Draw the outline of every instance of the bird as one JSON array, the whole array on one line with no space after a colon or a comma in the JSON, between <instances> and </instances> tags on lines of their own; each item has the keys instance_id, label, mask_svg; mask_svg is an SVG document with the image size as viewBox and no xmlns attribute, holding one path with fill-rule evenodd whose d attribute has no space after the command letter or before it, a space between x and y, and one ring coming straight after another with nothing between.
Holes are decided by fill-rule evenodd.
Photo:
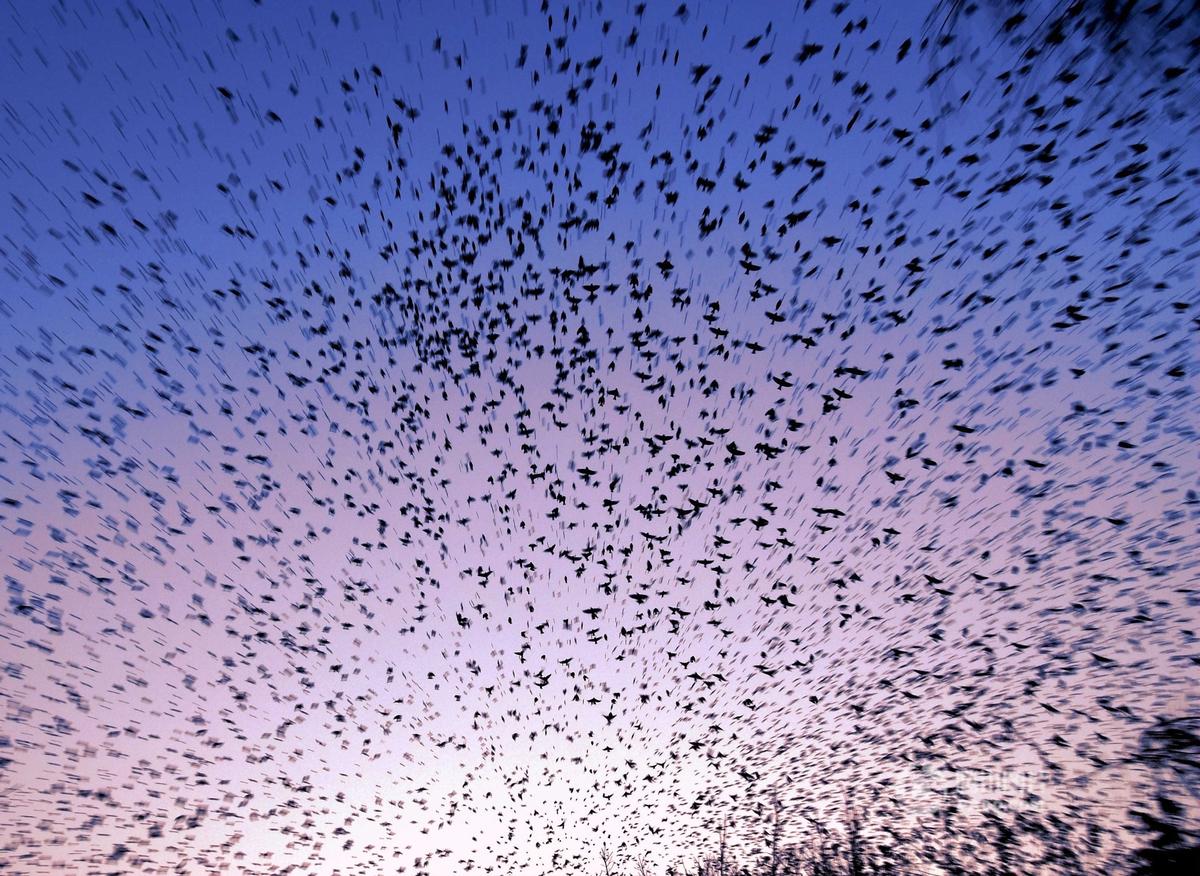
<instances>
[{"instance_id":1,"label":"bird","mask_svg":"<svg viewBox=\"0 0 1200 876\"><path fill-rule=\"evenodd\" d=\"M1198 568L1196 216L1186 195L1196 168L1196 20L1170 4L1123 11L1087 1L1033 16L1008 4L813 2L730 15L717 5L540 3L520 7L246 4L13 6L5 60L3 321L0 517L5 533L0 755L2 859L22 871L307 873L794 872L844 853L846 872L1150 872L1195 848L1195 577Z\"/></svg>"}]
</instances>

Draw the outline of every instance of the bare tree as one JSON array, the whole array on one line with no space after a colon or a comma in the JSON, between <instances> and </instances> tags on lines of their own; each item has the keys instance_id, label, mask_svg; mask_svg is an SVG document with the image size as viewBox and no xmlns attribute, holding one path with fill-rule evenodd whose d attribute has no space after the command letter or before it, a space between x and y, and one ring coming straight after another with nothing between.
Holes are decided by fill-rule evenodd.
<instances>
[{"instance_id":1,"label":"bare tree","mask_svg":"<svg viewBox=\"0 0 1200 876\"><path fill-rule=\"evenodd\" d=\"M1162 69L1192 62L1200 50L1200 0L1179 0L1165 3L1134 0L962 0L939 0L929 20L941 40L963 29L964 21L982 10L990 20L983 31L1000 40L1014 40L1026 62L1069 48L1068 57L1073 63L1093 54L1101 75L1152 67L1159 76Z\"/></svg>"},{"instance_id":2,"label":"bare tree","mask_svg":"<svg viewBox=\"0 0 1200 876\"><path fill-rule=\"evenodd\" d=\"M602 845L599 853L603 876L619 876L619 864L613 852L608 849L607 845Z\"/></svg>"},{"instance_id":3,"label":"bare tree","mask_svg":"<svg viewBox=\"0 0 1200 876\"><path fill-rule=\"evenodd\" d=\"M720 849L719 870L720 876L726 876L726 832L727 820L723 820L720 833Z\"/></svg>"},{"instance_id":4,"label":"bare tree","mask_svg":"<svg viewBox=\"0 0 1200 876\"><path fill-rule=\"evenodd\" d=\"M1155 726L1143 732L1135 761L1152 768L1157 789L1154 797L1158 812L1148 808L1136 808L1132 814L1141 824L1141 831L1148 836L1148 844L1134 853L1134 876L1155 876L1162 873L1193 872L1200 866L1200 834L1187 816L1185 806L1179 802L1179 791L1185 791L1192 796L1200 796L1200 718L1189 717L1171 720L1160 719Z\"/></svg>"},{"instance_id":5,"label":"bare tree","mask_svg":"<svg viewBox=\"0 0 1200 876\"><path fill-rule=\"evenodd\" d=\"M781 804L777 797L773 795L772 799L773 809L773 821L770 842L770 876L777 876L778 872L779 856L779 842L781 827L780 820L781 808Z\"/></svg>"}]
</instances>

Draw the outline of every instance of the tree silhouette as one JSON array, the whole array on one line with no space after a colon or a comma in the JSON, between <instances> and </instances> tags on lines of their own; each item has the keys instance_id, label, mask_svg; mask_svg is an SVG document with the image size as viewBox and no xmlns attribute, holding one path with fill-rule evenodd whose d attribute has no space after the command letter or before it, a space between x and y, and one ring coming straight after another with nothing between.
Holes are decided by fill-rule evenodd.
<instances>
[{"instance_id":1,"label":"tree silhouette","mask_svg":"<svg viewBox=\"0 0 1200 876\"><path fill-rule=\"evenodd\" d=\"M1162 720L1142 734L1137 760L1152 768L1158 791L1155 798L1157 813L1136 809L1133 813L1143 832L1149 835L1148 844L1134 853L1134 876L1158 876L1200 872L1200 837L1195 829L1188 826L1185 807L1171 795L1175 789L1183 790L1194 796L1200 796L1200 718Z\"/></svg>"},{"instance_id":2,"label":"tree silhouette","mask_svg":"<svg viewBox=\"0 0 1200 876\"><path fill-rule=\"evenodd\" d=\"M968 27L977 17L987 19L982 28L988 39L1008 40L1017 50L1023 67L1055 57L1074 76L1086 74L1101 80L1127 74L1152 77L1171 85L1191 81L1180 78L1200 54L1200 0L1162 0L1156 3L1138 0L941 0L927 22L938 45L967 35Z\"/></svg>"}]
</instances>

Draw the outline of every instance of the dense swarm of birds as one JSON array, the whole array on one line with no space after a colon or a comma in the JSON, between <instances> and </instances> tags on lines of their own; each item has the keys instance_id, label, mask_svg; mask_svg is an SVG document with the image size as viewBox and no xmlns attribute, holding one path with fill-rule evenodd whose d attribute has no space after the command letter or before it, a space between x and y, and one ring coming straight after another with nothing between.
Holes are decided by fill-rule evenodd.
<instances>
[{"instance_id":1,"label":"dense swarm of birds","mask_svg":"<svg viewBox=\"0 0 1200 876\"><path fill-rule=\"evenodd\" d=\"M430 873L711 872L1076 873L1176 866L1197 836L1200 565L1197 21L1191 4L940 4L480 3L451 5L237 3L13 4L5 14L4 180L0 475L6 602L0 621L0 871L19 873ZM1105 50L1121 26L1136 54Z\"/></svg>"}]
</instances>

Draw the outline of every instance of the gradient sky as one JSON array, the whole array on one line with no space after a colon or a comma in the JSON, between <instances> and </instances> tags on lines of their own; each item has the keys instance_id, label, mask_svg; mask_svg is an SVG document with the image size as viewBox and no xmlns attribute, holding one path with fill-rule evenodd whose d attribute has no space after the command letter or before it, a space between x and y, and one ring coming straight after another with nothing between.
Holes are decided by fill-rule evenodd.
<instances>
[{"instance_id":1,"label":"gradient sky","mask_svg":"<svg viewBox=\"0 0 1200 876\"><path fill-rule=\"evenodd\" d=\"M789 841L849 805L900 832L935 818L929 791L972 771L1040 797L1006 802L1073 825L1119 832L1140 784L1158 779L1128 759L1155 718L1197 714L1197 321L1194 104L1151 54L1110 77L1076 44L1019 73L1021 42L984 13L956 24L951 42L927 4L676 4L599 4L541 11L536 3L375 3L14 3L0 12L0 170L8 195L0 238L0 488L7 608L0 616L0 857L13 872L570 872L604 845L664 866L709 852L725 819L736 848L760 850L771 796L782 801ZM545 220L518 258L501 225L487 243L461 217L504 209L509 227ZM458 192L450 214L437 188Z\"/></svg>"}]
</instances>

